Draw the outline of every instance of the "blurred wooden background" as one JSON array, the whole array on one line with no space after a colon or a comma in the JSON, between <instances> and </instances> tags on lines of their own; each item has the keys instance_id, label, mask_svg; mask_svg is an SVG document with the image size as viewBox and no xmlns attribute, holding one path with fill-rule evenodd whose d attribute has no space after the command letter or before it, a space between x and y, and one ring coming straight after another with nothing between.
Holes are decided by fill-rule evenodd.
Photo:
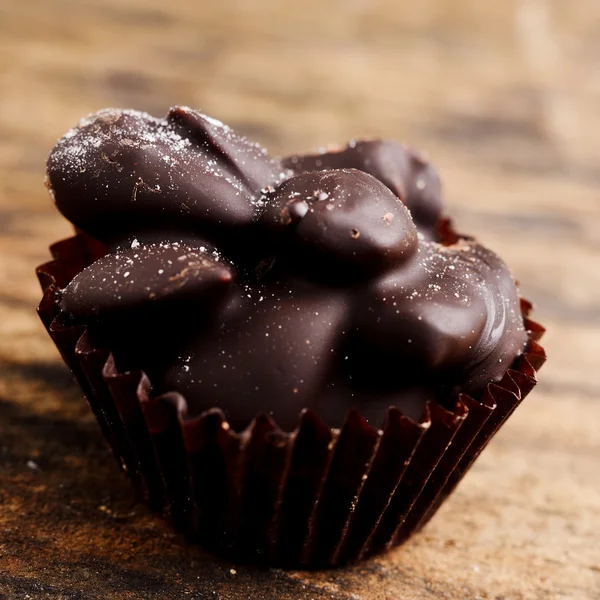
<instances>
[{"instance_id":1,"label":"blurred wooden background","mask_svg":"<svg viewBox=\"0 0 600 600\"><path fill-rule=\"evenodd\" d=\"M600 598L600 35L600 3L596 0L511 0L484 3L476 0L354 0L286 2L279 0L222 0L215 2L140 0L0 0L0 598L87 599L382 599L594 600ZM356 568L316 573L260 571L219 561L187 546L160 521L132 502L130 490L110 457L97 428L34 312L40 294L32 269L47 258L47 245L71 232L55 210L42 184L45 158L53 143L83 115L106 106L135 107L161 116L171 104L186 104L202 109L261 141L275 153L305 150L361 136L391 136L427 150L443 175L448 210L462 230L475 234L503 255L521 280L523 293L537 302L537 317L546 325L549 360L541 375L541 384L500 433L454 495L424 532L400 549Z\"/></svg>"}]
</instances>

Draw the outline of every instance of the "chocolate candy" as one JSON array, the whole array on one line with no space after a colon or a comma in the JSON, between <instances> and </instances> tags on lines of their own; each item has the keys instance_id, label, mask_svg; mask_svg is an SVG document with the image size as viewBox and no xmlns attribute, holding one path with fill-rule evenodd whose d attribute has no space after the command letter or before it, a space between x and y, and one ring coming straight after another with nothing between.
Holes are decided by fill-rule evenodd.
<instances>
[{"instance_id":1,"label":"chocolate candy","mask_svg":"<svg viewBox=\"0 0 600 600\"><path fill-rule=\"evenodd\" d=\"M225 126L189 109L175 108L162 120L131 111L103 111L89 118L57 144L48 162L49 183L59 209L80 229L107 244L108 254L80 273L62 292L61 308L88 327L91 335L113 350L120 369L142 368L149 374L154 392L177 391L185 396L191 416L217 405L224 410L232 427L242 429L259 413L271 414L283 429L294 429L301 409L310 407L333 427L340 427L349 409L355 406L377 428L391 404L418 419L428 399L450 407L459 391L479 396L488 384L499 380L527 343L516 287L509 270L496 255L471 239L434 241L439 234L439 180L434 169L415 154L392 142L359 142L340 152L274 161L263 150Z\"/></svg>"},{"instance_id":2,"label":"chocolate candy","mask_svg":"<svg viewBox=\"0 0 600 600\"><path fill-rule=\"evenodd\" d=\"M337 278L343 272L371 276L402 263L417 250L417 231L408 211L399 199L374 177L357 170L340 169L320 172L309 172L291 177L281 185L268 197L261 221L280 238L278 252L294 260L298 268L309 277L318 275L323 279Z\"/></svg>"},{"instance_id":3,"label":"chocolate candy","mask_svg":"<svg viewBox=\"0 0 600 600\"><path fill-rule=\"evenodd\" d=\"M209 231L213 237L221 230L233 228L239 230L250 225L256 213L254 202L259 189L276 183L286 175L279 162L269 157L263 148L249 141L218 121L186 108L171 109L165 119L156 119L144 113L106 109L82 121L77 129L66 134L53 149L48 162L48 181L58 208L73 224L101 241L109 244L124 237L150 230L189 232Z\"/></svg>"},{"instance_id":4,"label":"chocolate candy","mask_svg":"<svg viewBox=\"0 0 600 600\"><path fill-rule=\"evenodd\" d=\"M436 170L423 156L412 150L393 141L385 140L352 141L345 148L314 154L289 156L283 159L283 165L297 172L321 170L352 168L366 172L379 180L404 202L411 212L416 226L430 239L436 239L438 222L441 216L441 186L439 176Z\"/></svg>"},{"instance_id":5,"label":"chocolate candy","mask_svg":"<svg viewBox=\"0 0 600 600\"><path fill-rule=\"evenodd\" d=\"M180 301L187 299L194 304L194 310L206 310L225 297L233 279L234 270L210 245L162 242L142 245L136 238L129 248L120 248L114 253L109 253L73 279L62 301L64 309L77 317L105 316L117 312L142 310L153 305L167 304L174 298Z\"/></svg>"}]
</instances>

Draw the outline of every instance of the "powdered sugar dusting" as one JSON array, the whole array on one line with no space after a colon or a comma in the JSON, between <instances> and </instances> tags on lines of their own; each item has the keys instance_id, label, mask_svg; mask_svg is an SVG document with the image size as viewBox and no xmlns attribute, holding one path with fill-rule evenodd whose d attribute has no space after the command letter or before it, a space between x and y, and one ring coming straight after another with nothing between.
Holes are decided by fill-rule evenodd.
<instances>
[{"instance_id":1,"label":"powdered sugar dusting","mask_svg":"<svg viewBox=\"0 0 600 600\"><path fill-rule=\"evenodd\" d=\"M262 187L275 184L292 174L282 167L280 162L271 158L263 147L249 140L218 120L184 107L175 107L162 120L140 111L109 108L85 117L55 145L48 162L48 172L54 188L58 188L57 179L72 191L77 188L101 210L106 201L122 206L153 195L150 203L156 207L156 195L167 196L165 205L171 210L175 207L184 215L213 213L221 220L223 213L251 215L256 208L256 201Z\"/></svg>"},{"instance_id":2,"label":"powdered sugar dusting","mask_svg":"<svg viewBox=\"0 0 600 600\"><path fill-rule=\"evenodd\" d=\"M100 170L108 168L118 169L119 163L115 160L120 153L135 150L154 150L170 165L176 165L176 157L182 160L184 151L191 146L190 140L184 137L165 120L155 118L145 112L107 108L81 119L77 126L69 131L59 140L50 157L51 163L59 164L65 174L84 173L89 169ZM102 148L111 151L104 154L97 151Z\"/></svg>"},{"instance_id":3,"label":"powdered sugar dusting","mask_svg":"<svg viewBox=\"0 0 600 600\"><path fill-rule=\"evenodd\" d=\"M222 128L226 130L230 130L229 126L226 125L219 120L203 114L203 117L207 122L216 127Z\"/></svg>"}]
</instances>

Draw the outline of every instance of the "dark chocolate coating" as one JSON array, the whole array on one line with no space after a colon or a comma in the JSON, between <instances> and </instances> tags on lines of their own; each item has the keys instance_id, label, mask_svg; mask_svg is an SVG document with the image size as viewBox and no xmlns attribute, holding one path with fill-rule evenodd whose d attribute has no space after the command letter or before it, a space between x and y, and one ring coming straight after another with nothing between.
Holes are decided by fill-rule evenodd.
<instances>
[{"instance_id":1,"label":"dark chocolate coating","mask_svg":"<svg viewBox=\"0 0 600 600\"><path fill-rule=\"evenodd\" d=\"M271 194L260 221L280 238L278 249L280 254L296 260L296 267L309 276L328 278L341 272L371 277L377 273L401 264L418 249L417 231L407 209L393 193L374 177L357 170L340 169L328 171L303 173L286 180Z\"/></svg>"},{"instance_id":2,"label":"dark chocolate coating","mask_svg":"<svg viewBox=\"0 0 600 600\"><path fill-rule=\"evenodd\" d=\"M314 154L286 156L282 161L284 166L296 172L336 169L356 169L366 172L379 180L404 202L410 210L415 223L421 232L430 239L437 239L437 226L442 211L440 178L435 168L420 154L396 142L389 140L363 140L350 142L345 148Z\"/></svg>"},{"instance_id":3,"label":"dark chocolate coating","mask_svg":"<svg viewBox=\"0 0 600 600\"><path fill-rule=\"evenodd\" d=\"M209 232L214 236L230 228L243 229L251 224L256 212L254 201L260 189L281 181L285 173L280 163L270 157L262 147L249 141L218 121L186 108L177 107L170 111L165 119L156 119L144 113L107 109L83 121L57 143L48 160L48 179L57 207L66 218L83 231L106 243L150 230L161 231L169 228L181 232Z\"/></svg>"},{"instance_id":4,"label":"dark chocolate coating","mask_svg":"<svg viewBox=\"0 0 600 600\"><path fill-rule=\"evenodd\" d=\"M237 429L245 427L257 413L264 412L271 414L283 428L293 428L302 409L306 407L318 408L319 399L336 357L334 349L338 346L349 312L348 302L343 295L309 286L299 292L299 285L287 285L269 287L263 291L256 289L245 296L243 304L237 315L217 322L207 335L188 338L164 377L165 389L179 389L189 398L193 398L194 411L217 405L224 409L233 427Z\"/></svg>"},{"instance_id":5,"label":"dark chocolate coating","mask_svg":"<svg viewBox=\"0 0 600 600\"><path fill-rule=\"evenodd\" d=\"M178 391L186 397L190 416L215 406L223 408L233 428L242 430L258 413L270 413L283 429L294 429L301 409L311 408L332 426L340 427L349 409L355 406L376 427L380 427L390 404L418 419L428 399L450 406L460 391L479 396L490 382L499 381L527 342L516 287L509 270L497 256L474 241L463 239L448 245L429 240L436 226L429 222L429 235L416 228L411 216L419 212L414 205L409 212L392 187L407 184L398 178L397 164L379 161L373 175L362 169L345 168L293 173L284 171L261 150L234 132L191 110L172 109L166 122L133 113L100 112L58 144L49 161L50 184L59 208L87 233L109 243L109 254L89 266L62 291L61 308L89 326L92 335L113 350L120 369L142 368L149 374L155 393ZM133 200L123 193L143 168L146 177L162 181L178 176L178 184L162 186L160 196ZM177 161L188 168L176 174L161 156L166 146L164 134L146 139L148 127L176 133L188 141L178 150ZM136 164L121 170L104 165L106 149L119 144L130 138ZM224 177L215 185L215 173L206 164L215 160ZM184 214L181 203L194 197L193 211ZM84 147L86 162L72 149ZM411 203L429 202L413 193ZM430 203L421 213L433 215Z\"/></svg>"},{"instance_id":6,"label":"dark chocolate coating","mask_svg":"<svg viewBox=\"0 0 600 600\"><path fill-rule=\"evenodd\" d=\"M72 280L62 302L64 309L76 317L100 317L123 311L125 306L129 311L135 311L156 305L162 306L175 297L179 302L187 299L194 304L195 310L208 310L226 296L234 276L234 268L221 258L216 250L207 244L199 243L192 245L181 242L160 242L142 245L136 238L129 248L120 248L117 252L108 254L80 273Z\"/></svg>"}]
</instances>

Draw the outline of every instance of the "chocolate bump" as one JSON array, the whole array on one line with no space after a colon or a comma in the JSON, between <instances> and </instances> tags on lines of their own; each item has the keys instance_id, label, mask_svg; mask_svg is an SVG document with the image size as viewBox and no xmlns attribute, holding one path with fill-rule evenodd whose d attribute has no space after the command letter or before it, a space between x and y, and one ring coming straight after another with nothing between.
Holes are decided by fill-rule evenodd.
<instances>
[{"instance_id":1,"label":"chocolate bump","mask_svg":"<svg viewBox=\"0 0 600 600\"><path fill-rule=\"evenodd\" d=\"M345 274L369 276L401 264L417 250L417 231L407 209L391 191L372 176L354 169L341 169L327 171L302 173L283 182L269 198L261 221L282 239L278 250L306 275L332 279Z\"/></svg>"},{"instance_id":2,"label":"chocolate bump","mask_svg":"<svg viewBox=\"0 0 600 600\"><path fill-rule=\"evenodd\" d=\"M202 232L218 239L224 230L233 227L239 229L250 225L255 215L254 199L259 189L280 181L282 168L279 162L269 157L264 150L229 128L190 109L176 108L163 120L135 111L107 109L85 119L58 142L48 158L48 179L57 207L74 225L106 244L130 235L169 228L182 231Z\"/></svg>"},{"instance_id":3,"label":"chocolate bump","mask_svg":"<svg viewBox=\"0 0 600 600\"><path fill-rule=\"evenodd\" d=\"M138 310L167 304L169 309L175 309L173 302L191 301L197 311L213 308L226 294L233 281L233 268L219 256L218 252L208 245L164 242L142 245L135 239L129 248L110 253L91 264L74 278L62 293L61 307L76 317L99 317L121 313L132 313Z\"/></svg>"},{"instance_id":4,"label":"chocolate bump","mask_svg":"<svg viewBox=\"0 0 600 600\"><path fill-rule=\"evenodd\" d=\"M309 171L337 169L357 169L371 175L380 181L402 200L411 211L415 224L421 232L430 239L437 239L437 227L441 214L441 187L439 175L435 169L425 158L409 148L390 140L364 140L352 142L342 149L315 154L285 156L282 162L284 166L298 173Z\"/></svg>"}]
</instances>

